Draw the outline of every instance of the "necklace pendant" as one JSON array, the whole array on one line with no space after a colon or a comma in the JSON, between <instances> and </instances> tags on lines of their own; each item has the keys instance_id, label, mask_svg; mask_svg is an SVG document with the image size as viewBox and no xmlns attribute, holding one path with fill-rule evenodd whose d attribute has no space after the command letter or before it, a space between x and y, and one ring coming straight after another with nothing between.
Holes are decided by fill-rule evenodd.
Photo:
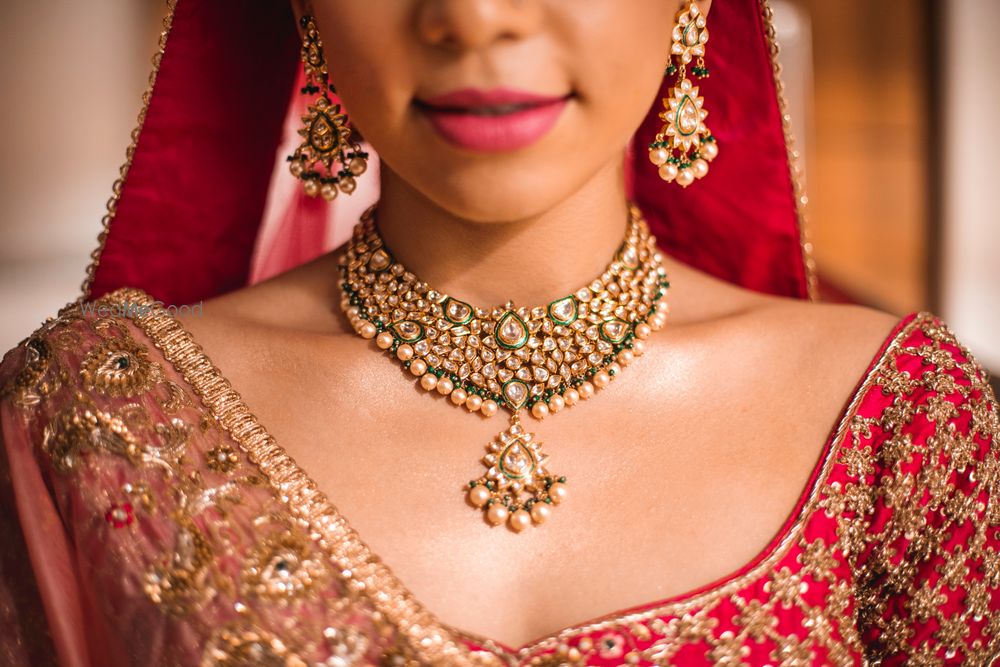
<instances>
[{"instance_id":1,"label":"necklace pendant","mask_svg":"<svg viewBox=\"0 0 1000 667\"><path fill-rule=\"evenodd\" d=\"M488 470L482 476L469 482L467 492L468 501L475 507L481 509L489 523L495 525L507 524L510 529L519 532L530 525L544 523L554 507L567 497L566 478L551 474L546 467L548 456L542 452L542 444L536 437L521 426L518 411L511 415L509 427L498 434L488 446L488 453L481 461Z\"/></svg>"}]
</instances>

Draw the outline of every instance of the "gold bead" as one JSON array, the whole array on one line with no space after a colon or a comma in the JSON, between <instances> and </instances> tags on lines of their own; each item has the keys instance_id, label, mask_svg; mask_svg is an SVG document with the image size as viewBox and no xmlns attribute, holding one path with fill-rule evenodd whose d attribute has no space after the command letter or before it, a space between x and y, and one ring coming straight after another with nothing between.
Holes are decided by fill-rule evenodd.
<instances>
[{"instance_id":1,"label":"gold bead","mask_svg":"<svg viewBox=\"0 0 1000 667\"><path fill-rule=\"evenodd\" d=\"M596 373L592 378L593 385L598 389L602 389L606 387L610 382L610 376L605 370L601 370Z\"/></svg>"},{"instance_id":2,"label":"gold bead","mask_svg":"<svg viewBox=\"0 0 1000 667\"><path fill-rule=\"evenodd\" d=\"M491 399L486 399L482 404L480 408L480 412L487 417L491 417L495 415L498 411L499 407L495 401Z\"/></svg>"},{"instance_id":3,"label":"gold bead","mask_svg":"<svg viewBox=\"0 0 1000 667\"><path fill-rule=\"evenodd\" d=\"M498 503L494 503L487 511L487 519L494 525L499 525L505 522L509 514L508 510L502 505Z\"/></svg>"},{"instance_id":4,"label":"gold bead","mask_svg":"<svg viewBox=\"0 0 1000 667\"><path fill-rule=\"evenodd\" d=\"M634 360L635 356L633 352L627 348L623 348L619 353L617 358L619 362L622 366L627 366Z\"/></svg>"},{"instance_id":5,"label":"gold bead","mask_svg":"<svg viewBox=\"0 0 1000 667\"><path fill-rule=\"evenodd\" d=\"M453 389L451 393L451 399L452 403L456 405L460 405L464 404L467 398L467 394L465 390L461 386Z\"/></svg>"},{"instance_id":6,"label":"gold bead","mask_svg":"<svg viewBox=\"0 0 1000 667\"><path fill-rule=\"evenodd\" d=\"M474 412L478 410L482 407L483 401L481 397L475 394L470 394L466 400L465 404L470 412Z\"/></svg>"},{"instance_id":7,"label":"gold bead","mask_svg":"<svg viewBox=\"0 0 1000 667\"><path fill-rule=\"evenodd\" d=\"M578 387L578 391L581 399L586 400L592 397L595 392L595 388L593 384L589 381L585 381Z\"/></svg>"},{"instance_id":8,"label":"gold bead","mask_svg":"<svg viewBox=\"0 0 1000 667\"><path fill-rule=\"evenodd\" d=\"M376 326L367 320L360 325L359 332L362 337L366 339L374 338L377 332Z\"/></svg>"},{"instance_id":9,"label":"gold bead","mask_svg":"<svg viewBox=\"0 0 1000 667\"><path fill-rule=\"evenodd\" d=\"M411 373L415 376L421 376L425 373L427 369L427 365L425 361L418 358L411 361L409 369Z\"/></svg>"},{"instance_id":10,"label":"gold bead","mask_svg":"<svg viewBox=\"0 0 1000 667\"><path fill-rule=\"evenodd\" d=\"M678 168L671 162L660 167L658 171L660 178L667 182L670 182L676 179L678 175Z\"/></svg>"},{"instance_id":11,"label":"gold bead","mask_svg":"<svg viewBox=\"0 0 1000 667\"><path fill-rule=\"evenodd\" d=\"M405 343L398 346L396 353L397 357L402 361L407 361L411 359L414 355L414 351L411 345Z\"/></svg>"},{"instance_id":12,"label":"gold bead","mask_svg":"<svg viewBox=\"0 0 1000 667\"><path fill-rule=\"evenodd\" d=\"M453 383L450 378L446 377L441 377L438 382L436 387L438 392L442 395L447 395L452 392L454 387Z\"/></svg>"},{"instance_id":13,"label":"gold bead","mask_svg":"<svg viewBox=\"0 0 1000 667\"><path fill-rule=\"evenodd\" d=\"M353 158L350 162L348 168L351 173L356 176L359 176L365 172L367 167L366 160L361 158Z\"/></svg>"},{"instance_id":14,"label":"gold bead","mask_svg":"<svg viewBox=\"0 0 1000 667\"><path fill-rule=\"evenodd\" d=\"M635 333L636 337L640 339L644 339L648 337L651 333L651 329L649 325L645 323L639 323L635 328Z\"/></svg>"},{"instance_id":15,"label":"gold bead","mask_svg":"<svg viewBox=\"0 0 1000 667\"><path fill-rule=\"evenodd\" d=\"M532 406L531 410L531 414L537 419L541 420L548 416L549 412L549 408L544 401L539 400Z\"/></svg>"},{"instance_id":16,"label":"gold bead","mask_svg":"<svg viewBox=\"0 0 1000 667\"><path fill-rule=\"evenodd\" d=\"M509 515L509 526L516 532L520 532L531 524L531 516L525 509L519 509Z\"/></svg>"},{"instance_id":17,"label":"gold bead","mask_svg":"<svg viewBox=\"0 0 1000 667\"><path fill-rule=\"evenodd\" d=\"M332 201L338 196L338 192L335 186L329 183L324 183L321 188L320 191L321 196L327 201Z\"/></svg>"},{"instance_id":18,"label":"gold bead","mask_svg":"<svg viewBox=\"0 0 1000 667\"><path fill-rule=\"evenodd\" d=\"M351 176L347 176L342 178L339 182L339 186L342 191L346 194L351 195L356 188L357 184L355 179Z\"/></svg>"},{"instance_id":19,"label":"gold bead","mask_svg":"<svg viewBox=\"0 0 1000 667\"><path fill-rule=\"evenodd\" d=\"M484 506L491 496L491 493L487 487L481 484L478 484L469 489L468 496L469 500L474 506L479 507Z\"/></svg>"},{"instance_id":20,"label":"gold bead","mask_svg":"<svg viewBox=\"0 0 1000 667\"><path fill-rule=\"evenodd\" d=\"M563 395L566 405L569 406L575 405L580 399L580 395L577 389L571 387L566 389L563 393Z\"/></svg>"},{"instance_id":21,"label":"gold bead","mask_svg":"<svg viewBox=\"0 0 1000 667\"><path fill-rule=\"evenodd\" d=\"M645 353L646 345L643 340L639 339L634 341L632 350L636 357L641 356Z\"/></svg>"},{"instance_id":22,"label":"gold bead","mask_svg":"<svg viewBox=\"0 0 1000 667\"><path fill-rule=\"evenodd\" d=\"M379 348L384 350L389 349L392 345L394 339L391 333L385 332L380 332L376 338L376 343Z\"/></svg>"},{"instance_id":23,"label":"gold bead","mask_svg":"<svg viewBox=\"0 0 1000 667\"><path fill-rule=\"evenodd\" d=\"M422 388L428 391L435 389L438 383L438 378L432 373L426 373L420 377L420 383Z\"/></svg>"},{"instance_id":24,"label":"gold bead","mask_svg":"<svg viewBox=\"0 0 1000 667\"><path fill-rule=\"evenodd\" d=\"M317 181L313 179L304 181L304 190L309 197L315 197L319 192L319 185Z\"/></svg>"},{"instance_id":25,"label":"gold bead","mask_svg":"<svg viewBox=\"0 0 1000 667\"><path fill-rule=\"evenodd\" d=\"M299 160L295 160L290 163L289 169L293 176L298 177L303 173L304 169L303 163Z\"/></svg>"},{"instance_id":26,"label":"gold bead","mask_svg":"<svg viewBox=\"0 0 1000 667\"><path fill-rule=\"evenodd\" d=\"M548 490L548 494L554 504L559 504L566 499L568 492L567 488L564 484L557 482L551 485Z\"/></svg>"},{"instance_id":27,"label":"gold bead","mask_svg":"<svg viewBox=\"0 0 1000 667\"><path fill-rule=\"evenodd\" d=\"M555 413L559 412L566 404L564 398L557 394L551 397L548 402L550 412Z\"/></svg>"},{"instance_id":28,"label":"gold bead","mask_svg":"<svg viewBox=\"0 0 1000 667\"><path fill-rule=\"evenodd\" d=\"M550 506L547 503L541 502L533 505L531 511L531 518L538 524L544 523L550 516L552 511Z\"/></svg>"}]
</instances>

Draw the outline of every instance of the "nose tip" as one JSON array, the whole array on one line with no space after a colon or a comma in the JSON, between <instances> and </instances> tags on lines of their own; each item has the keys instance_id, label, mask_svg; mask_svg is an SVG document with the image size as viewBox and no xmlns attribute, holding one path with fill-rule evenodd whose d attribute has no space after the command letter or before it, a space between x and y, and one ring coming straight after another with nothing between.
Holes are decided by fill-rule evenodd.
<instances>
[{"instance_id":1,"label":"nose tip","mask_svg":"<svg viewBox=\"0 0 1000 667\"><path fill-rule=\"evenodd\" d=\"M427 0L421 5L417 19L419 34L426 43L452 49L471 50L480 49L498 40L522 38L531 31L537 22L537 9L532 2L524 0Z\"/></svg>"}]
</instances>

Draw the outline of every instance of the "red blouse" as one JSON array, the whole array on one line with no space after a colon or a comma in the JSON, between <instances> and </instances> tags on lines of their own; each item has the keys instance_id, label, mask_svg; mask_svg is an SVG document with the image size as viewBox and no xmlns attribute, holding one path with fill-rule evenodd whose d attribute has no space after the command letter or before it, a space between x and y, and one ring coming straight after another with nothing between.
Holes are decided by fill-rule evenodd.
<instances>
[{"instance_id":1,"label":"red blouse","mask_svg":"<svg viewBox=\"0 0 1000 667\"><path fill-rule=\"evenodd\" d=\"M139 290L121 289L83 308L73 303L3 358L0 375L0 665L231 665L336 666L375 664L643 665L986 664L1000 651L1000 523L998 410L984 372L940 320L925 312L901 320L860 380L791 517L760 555L739 571L694 592L593 619L516 649L451 628L434 618L354 532L316 485L261 425L182 326Z\"/></svg>"}]
</instances>

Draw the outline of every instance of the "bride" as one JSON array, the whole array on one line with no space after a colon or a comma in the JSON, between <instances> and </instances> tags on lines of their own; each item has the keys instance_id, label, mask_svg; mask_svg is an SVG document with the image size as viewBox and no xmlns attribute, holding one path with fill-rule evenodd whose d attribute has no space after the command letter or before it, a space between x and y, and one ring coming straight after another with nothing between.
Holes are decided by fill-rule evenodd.
<instances>
[{"instance_id":1,"label":"bride","mask_svg":"<svg viewBox=\"0 0 1000 667\"><path fill-rule=\"evenodd\" d=\"M817 303L787 136L769 9L763 0L590 0L372 0L363 4L330 0L177 0L172 4L136 135L81 295L6 355L0 369L0 663L7 665L528 665L985 664L1000 651L1000 514L997 407L982 368L939 318L923 311L898 318L868 308ZM329 220L347 220L336 247L326 247ZM286 117L294 141L274 165ZM377 192L377 205L357 204L367 190Z\"/></svg>"}]
</instances>

